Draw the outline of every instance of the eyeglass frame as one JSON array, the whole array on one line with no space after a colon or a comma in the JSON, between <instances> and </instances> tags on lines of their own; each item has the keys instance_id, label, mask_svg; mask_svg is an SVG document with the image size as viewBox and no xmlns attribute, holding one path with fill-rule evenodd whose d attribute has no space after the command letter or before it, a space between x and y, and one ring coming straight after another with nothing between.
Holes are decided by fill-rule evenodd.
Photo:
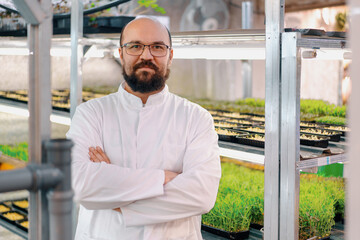
<instances>
[{"instance_id":1,"label":"eyeglass frame","mask_svg":"<svg viewBox=\"0 0 360 240\"><path fill-rule=\"evenodd\" d=\"M141 56L143 53L145 49L145 47L148 47L150 54L154 57L162 57L166 56L166 54L162 56L154 56L151 51L151 48L149 48L153 45L162 45L166 47L168 51L169 50L172 48L172 47L164 43L158 43L146 44L134 42L130 42L126 43L122 45L120 45L120 48L124 48L125 46L125 51L128 55L133 56ZM143 47L142 52L138 55L129 54L126 49L126 45L128 45L129 44L136 44L143 45Z\"/></svg>"}]
</instances>

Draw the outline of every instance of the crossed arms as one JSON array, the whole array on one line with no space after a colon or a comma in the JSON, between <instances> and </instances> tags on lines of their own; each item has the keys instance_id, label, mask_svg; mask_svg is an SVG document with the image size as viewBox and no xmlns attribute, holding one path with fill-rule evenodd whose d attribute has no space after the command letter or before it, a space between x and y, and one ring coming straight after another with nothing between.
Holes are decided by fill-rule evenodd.
<instances>
[{"instance_id":1,"label":"crossed arms","mask_svg":"<svg viewBox=\"0 0 360 240\"><path fill-rule=\"evenodd\" d=\"M67 135L75 142L72 156L73 160L72 168L73 186L76 198L85 208L94 210L101 209L116 209L122 212L126 226L134 226L161 223L198 215L208 212L213 206L215 202L221 173L217 140L217 136L213 129L212 119L209 115L194 128L196 132L187 147L183 159L183 172L179 173L158 169L133 169L111 164L105 153L97 149L90 149L95 146L102 146L101 133L101 128L93 118L94 114L80 105L72 121L72 127Z\"/></svg>"}]
</instances>

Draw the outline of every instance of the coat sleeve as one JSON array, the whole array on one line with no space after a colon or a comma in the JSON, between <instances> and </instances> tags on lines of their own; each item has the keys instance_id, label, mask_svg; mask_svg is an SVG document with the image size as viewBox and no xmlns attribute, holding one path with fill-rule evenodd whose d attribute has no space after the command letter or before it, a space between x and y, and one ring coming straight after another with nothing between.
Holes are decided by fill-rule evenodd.
<instances>
[{"instance_id":1,"label":"coat sleeve","mask_svg":"<svg viewBox=\"0 0 360 240\"><path fill-rule=\"evenodd\" d=\"M193 131L193 136L186 149L183 161L183 173L179 175L167 184L164 189L164 195L137 201L121 208L124 220L126 226L135 226L162 223L197 215L203 214L211 210L215 202L221 174L221 169L219 155L218 136L214 130L213 121L209 113L205 112L201 120L197 122Z\"/></svg>"},{"instance_id":2,"label":"coat sleeve","mask_svg":"<svg viewBox=\"0 0 360 240\"><path fill-rule=\"evenodd\" d=\"M94 210L97 209L111 209L124 206L137 200L158 196L164 194L164 171L156 169L134 169L126 168L111 164L103 163L95 163L90 160L88 153L89 147L100 146L103 148L101 132L102 119L101 116L101 109L96 109L94 105L87 103L78 106L76 112L73 117L70 129L67 134L67 138L71 139L75 143L72 152L72 184L75 194L75 199L86 208Z\"/></svg>"}]
</instances>

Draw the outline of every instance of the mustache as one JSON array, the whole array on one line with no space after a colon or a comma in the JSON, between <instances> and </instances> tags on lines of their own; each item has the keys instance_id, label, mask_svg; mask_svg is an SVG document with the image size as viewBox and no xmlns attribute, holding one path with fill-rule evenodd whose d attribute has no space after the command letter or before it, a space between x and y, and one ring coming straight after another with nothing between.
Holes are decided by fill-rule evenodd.
<instances>
[{"instance_id":1,"label":"mustache","mask_svg":"<svg viewBox=\"0 0 360 240\"><path fill-rule=\"evenodd\" d=\"M154 71L158 71L159 69L155 64L150 61L152 60L141 60L143 61L139 63L135 65L134 64L133 70L135 71L140 68L145 67L146 67L156 70Z\"/></svg>"}]
</instances>

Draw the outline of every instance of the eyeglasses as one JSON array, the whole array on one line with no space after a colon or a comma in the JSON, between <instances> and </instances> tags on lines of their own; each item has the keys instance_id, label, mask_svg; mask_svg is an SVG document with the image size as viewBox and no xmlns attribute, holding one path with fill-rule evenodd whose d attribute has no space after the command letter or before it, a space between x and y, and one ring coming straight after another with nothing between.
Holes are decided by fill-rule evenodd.
<instances>
[{"instance_id":1,"label":"eyeglasses","mask_svg":"<svg viewBox=\"0 0 360 240\"><path fill-rule=\"evenodd\" d=\"M167 50L171 48L167 45L163 44L151 44L147 45L139 43L126 43L119 47L124 48L125 48L126 53L133 56L140 56L143 52L146 46L149 47L150 52L152 56L157 57L162 57L166 55L167 54Z\"/></svg>"}]
</instances>

